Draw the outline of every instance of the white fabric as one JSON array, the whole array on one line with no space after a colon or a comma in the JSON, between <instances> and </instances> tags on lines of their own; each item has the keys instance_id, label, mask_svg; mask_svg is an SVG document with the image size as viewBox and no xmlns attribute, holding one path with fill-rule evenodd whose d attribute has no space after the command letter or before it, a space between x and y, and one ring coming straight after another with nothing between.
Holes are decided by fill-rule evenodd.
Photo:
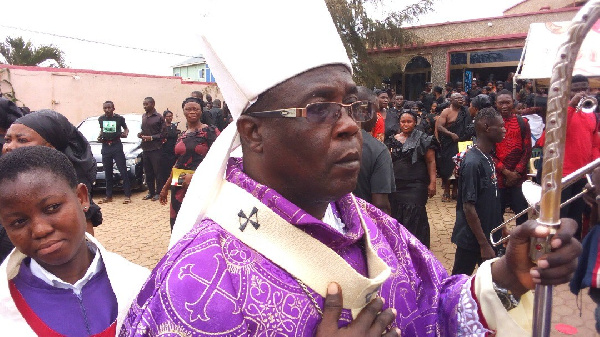
<instances>
[{"instance_id":1,"label":"white fabric","mask_svg":"<svg viewBox=\"0 0 600 337\"><path fill-rule=\"evenodd\" d=\"M491 266L497 259L488 260L481 264L476 273L475 278L475 294L489 329L497 331L495 337L531 336L533 312L533 296L532 292L528 292L522 295L518 306L507 312L493 287L492 281Z\"/></svg>"},{"instance_id":2,"label":"white fabric","mask_svg":"<svg viewBox=\"0 0 600 337\"><path fill-rule=\"evenodd\" d=\"M324 298L330 282L336 281L343 290L343 307L351 310L354 318L379 290L382 284L391 274L391 268L376 254L376 248L372 245L368 228L359 212L361 224L365 232L365 256L368 268L368 278L361 275L338 254L330 248L301 230L291 225L250 193L232 183L226 182L206 216L213 220L239 240L265 257L305 284ZM247 221L243 222L240 211L245 215Z\"/></svg>"},{"instance_id":3,"label":"white fabric","mask_svg":"<svg viewBox=\"0 0 600 337\"><path fill-rule=\"evenodd\" d=\"M149 270L133 263L114 253L106 251L102 245L93 237L86 233L86 239L97 246L101 255L114 293L117 299L118 306L117 325L117 332L119 331L131 304L136 297L149 275ZM21 263L26 256L14 248L11 253L3 262L0 266L0 325L3 335L25 337L37 337L23 318L13 302L8 285L8 280L13 278L18 274Z\"/></svg>"},{"instance_id":4,"label":"white fabric","mask_svg":"<svg viewBox=\"0 0 600 337\"><path fill-rule=\"evenodd\" d=\"M45 269L36 261L32 259L29 267L33 275L35 276L49 285L58 288L71 290L78 296L80 295L83 288L95 275L101 271L104 265L101 256L96 245L89 240L87 243L89 249L95 255L91 263L83 277L73 284L64 281Z\"/></svg>"},{"instance_id":5,"label":"white fabric","mask_svg":"<svg viewBox=\"0 0 600 337\"><path fill-rule=\"evenodd\" d=\"M482 323L478 313L478 304L476 299L472 297L471 287L473 279L470 279L462 285L461 294L457 309L458 315L457 314L458 328L457 336L473 337L474 336L485 336L489 333L493 333L493 331L486 329Z\"/></svg>"},{"instance_id":6,"label":"white fabric","mask_svg":"<svg viewBox=\"0 0 600 337\"><path fill-rule=\"evenodd\" d=\"M339 232L343 234L345 234L346 230L346 227L342 220L333 212L333 209L331 204L329 204L322 220L323 222Z\"/></svg>"},{"instance_id":7,"label":"white fabric","mask_svg":"<svg viewBox=\"0 0 600 337\"><path fill-rule=\"evenodd\" d=\"M539 115L535 114L529 114L531 115L526 115L524 116L528 121L530 128L531 132L532 144L535 145L536 141L540 138L544 130L545 125L542 118Z\"/></svg>"},{"instance_id":8,"label":"white fabric","mask_svg":"<svg viewBox=\"0 0 600 337\"><path fill-rule=\"evenodd\" d=\"M325 65L336 64L345 65L351 72L351 65L328 10L323 0L296 0L292 1L270 0L241 1L231 0L218 0L201 23L201 46L205 57L234 119L213 144L206 157L196 171L180 208L172 233L169 247L173 246L198 221L202 219L221 186L223 179L227 160L231 152L240 145L235 121L247 108L255 102L261 93L305 71Z\"/></svg>"}]
</instances>

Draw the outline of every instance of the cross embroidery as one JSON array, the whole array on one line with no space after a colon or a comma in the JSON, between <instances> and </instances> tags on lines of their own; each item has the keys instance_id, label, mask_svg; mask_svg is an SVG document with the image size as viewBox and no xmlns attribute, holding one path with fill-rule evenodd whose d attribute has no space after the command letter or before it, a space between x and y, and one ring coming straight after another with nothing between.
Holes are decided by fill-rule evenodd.
<instances>
[{"instance_id":1,"label":"cross embroidery","mask_svg":"<svg viewBox=\"0 0 600 337\"><path fill-rule=\"evenodd\" d=\"M243 232L245 229L248 223L249 223L256 229L258 229L260 225L258 222L257 215L258 209L254 206L251 212L247 217L243 211L244 210L240 210L238 214L240 225L239 229ZM252 220L253 215L254 216L254 220ZM244 223L243 219L245 219Z\"/></svg>"}]
</instances>

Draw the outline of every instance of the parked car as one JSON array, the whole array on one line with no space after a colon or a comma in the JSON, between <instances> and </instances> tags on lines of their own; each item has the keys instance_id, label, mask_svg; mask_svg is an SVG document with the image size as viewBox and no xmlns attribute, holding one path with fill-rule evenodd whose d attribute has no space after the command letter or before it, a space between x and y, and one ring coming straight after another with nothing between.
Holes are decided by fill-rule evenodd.
<instances>
[{"instance_id":1,"label":"parked car","mask_svg":"<svg viewBox=\"0 0 600 337\"><path fill-rule=\"evenodd\" d=\"M120 138L123 144L123 148L126 160L126 164L131 184L132 190L142 190L146 188L144 180L141 143L141 139L137 137L137 133L141 132L142 114L128 114L123 116L129 129L129 133L127 138ZM90 144L95 159L97 163L97 169L96 180L93 186L94 189L106 189L105 173L103 165L101 152L102 144L97 139L100 134L100 126L98 120L98 116L87 118L79 124L78 128ZM122 189L122 178L116 166L113 161L114 189Z\"/></svg>"}]
</instances>

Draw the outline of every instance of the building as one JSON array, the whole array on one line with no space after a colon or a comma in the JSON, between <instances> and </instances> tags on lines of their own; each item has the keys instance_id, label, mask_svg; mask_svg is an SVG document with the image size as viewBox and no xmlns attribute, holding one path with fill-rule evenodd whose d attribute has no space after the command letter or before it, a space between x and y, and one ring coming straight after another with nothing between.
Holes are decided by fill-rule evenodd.
<instances>
[{"instance_id":1,"label":"building","mask_svg":"<svg viewBox=\"0 0 600 337\"><path fill-rule=\"evenodd\" d=\"M203 56L197 56L199 57L194 57L172 67L173 72L173 76L180 77L186 81L207 82L215 82L215 79L210 70Z\"/></svg>"},{"instance_id":2,"label":"building","mask_svg":"<svg viewBox=\"0 0 600 337\"><path fill-rule=\"evenodd\" d=\"M519 62L528 32L530 23L543 22L570 21L586 1L560 0L525 0L503 12L502 16L496 17L411 27L405 28L421 42L411 46L382 48L370 51L374 56L390 59L398 65L398 71L390 75L385 81L387 85L411 100L417 99L427 81L443 87L446 82L461 83L470 88L471 79L487 82L507 79L508 74L515 71Z\"/></svg>"}]
</instances>

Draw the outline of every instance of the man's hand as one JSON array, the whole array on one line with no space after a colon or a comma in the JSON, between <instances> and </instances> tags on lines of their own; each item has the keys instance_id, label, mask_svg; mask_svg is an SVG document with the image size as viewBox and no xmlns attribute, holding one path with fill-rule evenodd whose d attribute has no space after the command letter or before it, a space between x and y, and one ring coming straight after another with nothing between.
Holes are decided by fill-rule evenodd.
<instances>
[{"instance_id":1,"label":"man's hand","mask_svg":"<svg viewBox=\"0 0 600 337\"><path fill-rule=\"evenodd\" d=\"M509 187L516 185L521 178L520 174L516 172L505 169L502 173L504 174L506 178L505 183L506 186Z\"/></svg>"},{"instance_id":2,"label":"man's hand","mask_svg":"<svg viewBox=\"0 0 600 337\"><path fill-rule=\"evenodd\" d=\"M338 284L334 283L330 283L328 287L323 310L323 318L317 329L316 337L345 336L384 336L388 337L401 335L399 329L392 329L386 333L387 327L394 321L396 314L395 309L389 308L381 312L384 302L382 298L375 298L367 305L349 325L343 328L338 328L338 322L342 311L343 305L342 291Z\"/></svg>"},{"instance_id":3,"label":"man's hand","mask_svg":"<svg viewBox=\"0 0 600 337\"><path fill-rule=\"evenodd\" d=\"M480 243L480 252L482 260L484 261L495 258L496 257L496 253L492 247L487 241L486 243L482 245Z\"/></svg>"},{"instance_id":4,"label":"man's hand","mask_svg":"<svg viewBox=\"0 0 600 337\"><path fill-rule=\"evenodd\" d=\"M582 250L580 242L573 237L578 225L573 219L563 218L559 229L551 241L552 252L541 257L537 262L537 266L532 262L529 256L530 237L543 238L549 236L549 229L540 225L534 220L527 221L513 230L506 251L506 255L492 265L492 278L500 287L508 289L516 296L522 295L537 284L550 285L556 285L568 282L576 268L578 257Z\"/></svg>"},{"instance_id":5,"label":"man's hand","mask_svg":"<svg viewBox=\"0 0 600 337\"><path fill-rule=\"evenodd\" d=\"M586 96L586 93L583 91L574 95L574 97L570 100L569 105L570 106L574 108L576 108L581 100L582 99Z\"/></svg>"},{"instance_id":6,"label":"man's hand","mask_svg":"<svg viewBox=\"0 0 600 337\"><path fill-rule=\"evenodd\" d=\"M450 136L453 142L458 142L459 140L459 136L455 133L451 133Z\"/></svg>"}]
</instances>

